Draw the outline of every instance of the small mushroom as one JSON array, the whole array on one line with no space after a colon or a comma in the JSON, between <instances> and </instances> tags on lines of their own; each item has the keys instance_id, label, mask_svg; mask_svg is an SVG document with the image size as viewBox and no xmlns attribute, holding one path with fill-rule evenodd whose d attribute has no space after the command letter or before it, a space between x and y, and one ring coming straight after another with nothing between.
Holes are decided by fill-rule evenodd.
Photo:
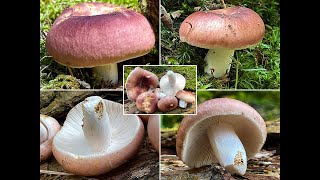
<instances>
[{"instance_id":1,"label":"small mushroom","mask_svg":"<svg viewBox=\"0 0 320 180\"><path fill-rule=\"evenodd\" d=\"M90 96L71 109L67 116L62 129L58 132L53 141L53 146L52 150L54 156L58 162L66 171L77 175L88 176L94 176L106 173L118 167L126 162L136 154L140 145L142 144L144 136L144 128L142 123L138 116L134 115L122 115L123 105L118 103L107 100L105 100L98 96Z\"/></svg>"},{"instance_id":2,"label":"small mushroom","mask_svg":"<svg viewBox=\"0 0 320 180\"><path fill-rule=\"evenodd\" d=\"M179 90L183 90L185 86L186 82L185 78L180 74L178 73L174 73L173 71L169 70L160 80L160 89L168 96L175 96L176 94Z\"/></svg>"},{"instance_id":3,"label":"small mushroom","mask_svg":"<svg viewBox=\"0 0 320 180\"><path fill-rule=\"evenodd\" d=\"M198 11L188 16L181 24L179 31L180 40L194 46L209 49L209 50L205 58L207 65L205 68L205 72L217 78L222 77L229 72L232 61L232 57L235 50L245 49L246 48L257 45L263 38L265 31L264 23L260 16L257 13L250 9L245 7L232 7L223 9L204 11Z\"/></svg>"},{"instance_id":4,"label":"small mushroom","mask_svg":"<svg viewBox=\"0 0 320 180\"><path fill-rule=\"evenodd\" d=\"M136 100L136 99L141 93L146 92L150 90L152 91L154 88L158 87L159 83L159 80L157 76L153 73L143 69L139 67L137 67L132 71L131 71L127 78L125 86L128 99L131 100Z\"/></svg>"},{"instance_id":5,"label":"small mushroom","mask_svg":"<svg viewBox=\"0 0 320 180\"><path fill-rule=\"evenodd\" d=\"M148 136L152 145L157 151L159 154L160 146L160 135L159 137L160 131L160 116L158 115L150 115L150 116L147 127Z\"/></svg>"},{"instance_id":6,"label":"small mushroom","mask_svg":"<svg viewBox=\"0 0 320 180\"><path fill-rule=\"evenodd\" d=\"M160 88L156 88L154 91L154 92L158 98L158 100L159 100L167 95L165 94L164 94Z\"/></svg>"},{"instance_id":7,"label":"small mushroom","mask_svg":"<svg viewBox=\"0 0 320 180\"><path fill-rule=\"evenodd\" d=\"M197 111L197 115L188 115L184 117L179 127L176 139L176 146L177 154L183 162L192 168L196 168L215 163L219 163L228 171L233 174L237 174L241 175L245 174L247 166L247 160L253 157L262 147L266 139L267 132L266 129L266 125L264 121L257 111L250 106L240 101L227 98L219 98L215 99L209 100L198 105Z\"/></svg>"},{"instance_id":8,"label":"small mushroom","mask_svg":"<svg viewBox=\"0 0 320 180\"><path fill-rule=\"evenodd\" d=\"M121 6L97 2L89 2L87 3L81 3L66 9L56 18L53 25L47 35L46 42L46 46L48 53L52 56L54 60L63 65L78 68L89 68L93 67L93 71L103 77L104 81L111 81L114 83L118 83L118 72L117 63L144 55L150 52L155 43L155 36L151 26L147 19L141 14L133 10Z\"/></svg>"},{"instance_id":9,"label":"small mushroom","mask_svg":"<svg viewBox=\"0 0 320 180\"><path fill-rule=\"evenodd\" d=\"M181 90L177 92L176 96L179 100L179 107L184 108L186 108L188 103L193 103L195 100L195 96L193 92Z\"/></svg>"},{"instance_id":10,"label":"small mushroom","mask_svg":"<svg viewBox=\"0 0 320 180\"><path fill-rule=\"evenodd\" d=\"M176 109L178 105L178 101L176 97L174 96L166 96L164 97L158 101L158 104L157 104L159 111L164 112L166 112Z\"/></svg>"},{"instance_id":11,"label":"small mushroom","mask_svg":"<svg viewBox=\"0 0 320 180\"><path fill-rule=\"evenodd\" d=\"M157 110L157 105L158 99L154 92L148 92L148 91L139 95L136 100L136 105L139 111L144 112L148 114L153 113Z\"/></svg>"},{"instance_id":12,"label":"small mushroom","mask_svg":"<svg viewBox=\"0 0 320 180\"><path fill-rule=\"evenodd\" d=\"M46 115L40 114L40 162L45 160L49 158L52 154L52 142L54 137L58 132L60 129L60 125L57 121L57 120L52 117Z\"/></svg>"}]
</instances>

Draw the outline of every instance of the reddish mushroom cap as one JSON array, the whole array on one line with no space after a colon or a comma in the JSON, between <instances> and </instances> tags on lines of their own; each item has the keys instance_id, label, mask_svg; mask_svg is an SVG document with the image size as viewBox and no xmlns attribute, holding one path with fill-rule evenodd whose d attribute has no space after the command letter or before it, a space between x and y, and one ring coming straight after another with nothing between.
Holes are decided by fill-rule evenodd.
<instances>
[{"instance_id":1,"label":"reddish mushroom cap","mask_svg":"<svg viewBox=\"0 0 320 180\"><path fill-rule=\"evenodd\" d=\"M81 3L64 10L55 21L47 35L46 41L46 45L48 52L55 60L61 64L73 67L86 67L101 66L107 64L120 62L147 54L153 47L155 43L155 35L148 21L144 16L133 10L127 9L123 7L115 5L96 2Z\"/></svg>"},{"instance_id":2,"label":"reddish mushroom cap","mask_svg":"<svg viewBox=\"0 0 320 180\"><path fill-rule=\"evenodd\" d=\"M188 103L193 103L195 100L195 94L193 92L181 90L177 92L176 96L177 98L182 100Z\"/></svg>"},{"instance_id":3,"label":"reddish mushroom cap","mask_svg":"<svg viewBox=\"0 0 320 180\"><path fill-rule=\"evenodd\" d=\"M40 114L40 161L42 161L48 159L52 154L52 142L54 137L58 132L60 129L60 125L57 121L57 120L51 117L46 115Z\"/></svg>"},{"instance_id":4,"label":"reddish mushroom cap","mask_svg":"<svg viewBox=\"0 0 320 180\"><path fill-rule=\"evenodd\" d=\"M164 97L158 101L158 108L161 112L165 112L170 111L176 109L178 105L178 101L176 97L174 96L166 96Z\"/></svg>"},{"instance_id":5,"label":"reddish mushroom cap","mask_svg":"<svg viewBox=\"0 0 320 180\"><path fill-rule=\"evenodd\" d=\"M136 100L137 97L142 93L147 91L151 88L155 88L158 87L159 81L158 77L153 73L143 69L139 67L137 67L132 71L131 71L127 78L126 84L125 85L127 96L129 100Z\"/></svg>"},{"instance_id":6,"label":"reddish mushroom cap","mask_svg":"<svg viewBox=\"0 0 320 180\"><path fill-rule=\"evenodd\" d=\"M147 128L148 136L153 147L159 152L160 147L160 116L158 115L151 115L149 119Z\"/></svg>"},{"instance_id":7,"label":"reddish mushroom cap","mask_svg":"<svg viewBox=\"0 0 320 180\"><path fill-rule=\"evenodd\" d=\"M196 12L187 17L182 23L179 30L179 33L181 41L186 42L191 45L203 48L211 49L218 48L237 49L241 49L258 44L262 39L264 35L265 29L264 23L260 16L255 12L249 8L241 7L230 7L232 8L218 9L219 10L202 11Z\"/></svg>"},{"instance_id":8,"label":"reddish mushroom cap","mask_svg":"<svg viewBox=\"0 0 320 180\"><path fill-rule=\"evenodd\" d=\"M144 112L148 114L153 113L157 110L157 106L158 98L155 93L151 92L144 92L137 97L136 102L136 107L137 105L138 110Z\"/></svg>"},{"instance_id":9,"label":"reddish mushroom cap","mask_svg":"<svg viewBox=\"0 0 320 180\"><path fill-rule=\"evenodd\" d=\"M241 141L246 151L248 159L252 158L262 147L266 139L267 133L265 122L256 110L247 104L237 100L225 98L218 98L206 101L198 105L197 111L197 115L186 115L180 124L176 138L176 146L177 154L181 159L184 162L190 166L195 167L200 167L204 165L209 165L218 162L215 156L206 133L208 128L211 126L217 125L220 123L226 123L232 127Z\"/></svg>"}]
</instances>

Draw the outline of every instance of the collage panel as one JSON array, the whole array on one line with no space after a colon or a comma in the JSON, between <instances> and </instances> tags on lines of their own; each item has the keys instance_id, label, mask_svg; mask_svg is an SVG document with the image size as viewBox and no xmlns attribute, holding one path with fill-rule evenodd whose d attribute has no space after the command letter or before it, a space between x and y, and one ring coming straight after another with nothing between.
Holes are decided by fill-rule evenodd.
<instances>
[{"instance_id":1,"label":"collage panel","mask_svg":"<svg viewBox=\"0 0 320 180\"><path fill-rule=\"evenodd\" d=\"M115 89L122 90L122 65L127 64L135 64L139 65L152 64L159 64L159 1L149 1L130 0L126 1L110 0L40 0L40 89Z\"/></svg>"},{"instance_id":2,"label":"collage panel","mask_svg":"<svg viewBox=\"0 0 320 180\"><path fill-rule=\"evenodd\" d=\"M159 175L159 117L158 115L139 117L135 115L123 115L122 98L123 95L121 91L41 91L40 96L40 179L132 179L146 177L153 179L158 179Z\"/></svg>"},{"instance_id":3,"label":"collage panel","mask_svg":"<svg viewBox=\"0 0 320 180\"><path fill-rule=\"evenodd\" d=\"M150 65L146 66L126 66L124 68L124 102L124 114L175 114L179 115L184 114L196 114L196 110L197 74L197 68L195 65L177 66L160 65L154 66Z\"/></svg>"},{"instance_id":4,"label":"collage panel","mask_svg":"<svg viewBox=\"0 0 320 180\"><path fill-rule=\"evenodd\" d=\"M161 0L161 64L176 64L183 65L190 64L198 66L198 89L204 90L209 89L280 89L280 0L274 0L267 1L257 0L245 0L207 1L208 0L190 1Z\"/></svg>"},{"instance_id":5,"label":"collage panel","mask_svg":"<svg viewBox=\"0 0 320 180\"><path fill-rule=\"evenodd\" d=\"M161 162L160 167L161 179L181 179L185 178L194 179L214 179L218 180L227 179L280 179L280 91L198 91L198 114L194 116L183 116L161 115Z\"/></svg>"}]
</instances>

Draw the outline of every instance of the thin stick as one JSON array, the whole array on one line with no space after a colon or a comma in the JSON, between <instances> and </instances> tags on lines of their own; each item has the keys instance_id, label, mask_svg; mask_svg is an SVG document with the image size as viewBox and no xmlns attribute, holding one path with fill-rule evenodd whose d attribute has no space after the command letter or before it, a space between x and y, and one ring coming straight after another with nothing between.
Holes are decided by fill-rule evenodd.
<instances>
[{"instance_id":1,"label":"thin stick","mask_svg":"<svg viewBox=\"0 0 320 180\"><path fill-rule=\"evenodd\" d=\"M224 8L226 8L226 4L225 4L224 0L221 0L221 2Z\"/></svg>"},{"instance_id":2,"label":"thin stick","mask_svg":"<svg viewBox=\"0 0 320 180\"><path fill-rule=\"evenodd\" d=\"M74 78L74 76L70 67L71 66L67 66L68 70L72 77L73 76Z\"/></svg>"},{"instance_id":3,"label":"thin stick","mask_svg":"<svg viewBox=\"0 0 320 180\"><path fill-rule=\"evenodd\" d=\"M59 175L72 176L76 175L74 174L64 172L60 172L47 170L40 170L40 174L44 174Z\"/></svg>"}]
</instances>

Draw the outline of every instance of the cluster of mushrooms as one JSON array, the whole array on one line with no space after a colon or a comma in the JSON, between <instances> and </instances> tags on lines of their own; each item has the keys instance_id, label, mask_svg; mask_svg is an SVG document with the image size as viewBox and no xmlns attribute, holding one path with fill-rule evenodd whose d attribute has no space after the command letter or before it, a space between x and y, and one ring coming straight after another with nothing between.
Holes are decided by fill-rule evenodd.
<instances>
[{"instance_id":1,"label":"cluster of mushrooms","mask_svg":"<svg viewBox=\"0 0 320 180\"><path fill-rule=\"evenodd\" d=\"M117 63L130 59L142 56L149 53L154 46L155 42L155 37L153 29L147 19L141 14L133 10L121 6L99 2L88 2L75 5L64 10L56 19L46 37L46 47L49 53L53 58L57 62L68 67L79 68L92 68L94 73L102 77L105 82L118 83L118 70Z\"/></svg>"},{"instance_id":2,"label":"cluster of mushrooms","mask_svg":"<svg viewBox=\"0 0 320 180\"><path fill-rule=\"evenodd\" d=\"M94 176L106 173L118 167L126 162L135 155L137 154L138 150L144 139L145 130L141 118L147 125L148 136L153 147L159 152L159 116L155 115L147 117L140 118L136 115L122 115L123 105L115 102L103 99L99 96L90 96L78 104L70 110L61 129L59 124L54 118L40 114L40 162L49 158L52 154L58 162L67 172L84 176Z\"/></svg>"},{"instance_id":3,"label":"cluster of mushrooms","mask_svg":"<svg viewBox=\"0 0 320 180\"><path fill-rule=\"evenodd\" d=\"M153 113L157 111L157 109L162 112L166 112L171 111L177 108L178 106L182 108L187 108L188 104L191 104L195 102L195 94L192 92L183 90L185 86L186 82L185 78L180 74L169 70L165 75L161 77L160 82L157 76L153 73L137 66L133 71L131 71L127 78L125 86L127 96L129 100L135 101L136 106L140 112L143 112L149 114Z\"/></svg>"},{"instance_id":4,"label":"cluster of mushrooms","mask_svg":"<svg viewBox=\"0 0 320 180\"><path fill-rule=\"evenodd\" d=\"M183 119L179 127L176 137L176 148L177 154L183 162L192 168L196 168L217 163L224 167L229 173L242 175L245 174L247 167L247 160L254 157L254 156L262 147L266 139L267 134L266 125L263 119L257 111L246 103L237 100L226 98L216 98L204 102L198 105L197 110L197 115L186 115Z\"/></svg>"}]
</instances>

